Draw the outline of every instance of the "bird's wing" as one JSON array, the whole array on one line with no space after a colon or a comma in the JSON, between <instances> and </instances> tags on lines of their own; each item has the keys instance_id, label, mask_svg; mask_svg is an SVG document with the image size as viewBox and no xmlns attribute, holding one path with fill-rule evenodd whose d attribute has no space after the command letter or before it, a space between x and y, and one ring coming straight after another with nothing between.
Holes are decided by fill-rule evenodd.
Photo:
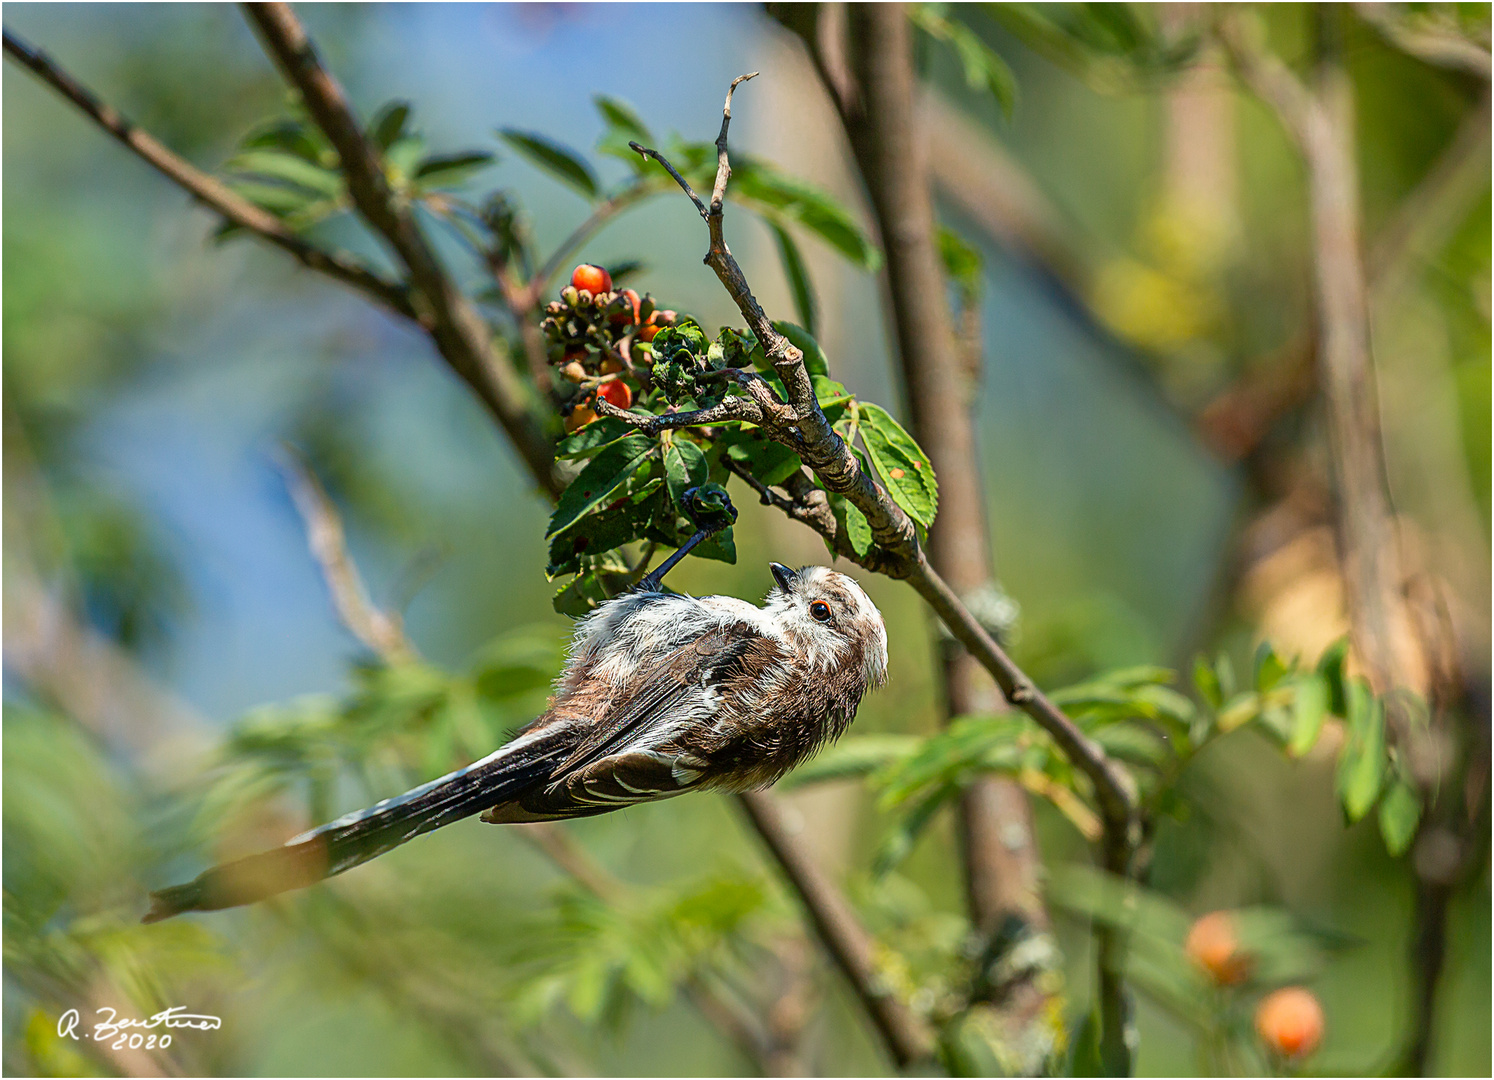
<instances>
[{"instance_id":1,"label":"bird's wing","mask_svg":"<svg viewBox=\"0 0 1494 1080\"><path fill-rule=\"evenodd\" d=\"M638 749L648 749L666 739L671 731L681 729L714 713L721 703L716 687L759 635L747 627L729 626L710 630L656 662L639 669L624 693L617 697L604 715L591 717L587 731L553 775L552 782L605 757Z\"/></svg>"},{"instance_id":2,"label":"bird's wing","mask_svg":"<svg viewBox=\"0 0 1494 1080\"><path fill-rule=\"evenodd\" d=\"M487 812L482 819L494 823L596 814L630 804L677 795L711 779L705 761L678 748L678 738L697 725L708 723L722 710L723 692L741 671L743 659L771 644L749 627L732 626L713 629L638 672L635 681L604 715L590 718L586 734L552 773L549 782Z\"/></svg>"}]
</instances>

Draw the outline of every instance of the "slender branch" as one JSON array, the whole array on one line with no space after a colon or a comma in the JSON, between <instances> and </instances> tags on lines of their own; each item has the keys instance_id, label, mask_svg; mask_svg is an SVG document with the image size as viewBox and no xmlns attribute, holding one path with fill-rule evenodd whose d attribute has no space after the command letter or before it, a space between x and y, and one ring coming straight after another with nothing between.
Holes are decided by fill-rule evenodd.
<instances>
[{"instance_id":1,"label":"slender branch","mask_svg":"<svg viewBox=\"0 0 1494 1080\"><path fill-rule=\"evenodd\" d=\"M415 295L416 317L449 365L469 385L507 433L541 487L553 499L564 486L553 464L552 443L532 406L528 389L494 348L491 329L445 271L416 220L411 206L391 191L375 148L366 140L339 83L321 64L314 48L294 13L283 3L245 4L247 15L288 82L299 91L309 114L337 151L354 206L406 268Z\"/></svg>"},{"instance_id":2,"label":"slender branch","mask_svg":"<svg viewBox=\"0 0 1494 1080\"><path fill-rule=\"evenodd\" d=\"M801 352L773 327L724 240L723 213L708 208L659 152L633 144L635 149L660 162L697 206L709 226L710 242L706 260L741 311L789 391L786 411L764 412L759 425L768 436L794 450L828 490L844 495L865 515L880 553L874 564L853 555L853 561L888 576L905 579L921 594L960 642L990 672L1008 700L1031 716L1050 734L1068 759L1090 780L1104 819L1120 828L1131 828L1135 798L1134 781L1120 768L1030 681L925 559L913 522L876 481L866 474L840 435L833 430L818 403ZM730 175L725 140L728 114L718 144L718 187L724 188L723 172ZM817 530L833 540L836 532L821 520Z\"/></svg>"},{"instance_id":3,"label":"slender branch","mask_svg":"<svg viewBox=\"0 0 1494 1080\"><path fill-rule=\"evenodd\" d=\"M418 654L405 635L398 615L387 613L373 604L361 576L346 547L346 536L341 517L320 482L297 452L287 445L282 445L275 456L292 498L305 524L308 545L321 570L340 620L349 631L388 664L400 664L415 659Z\"/></svg>"},{"instance_id":4,"label":"slender branch","mask_svg":"<svg viewBox=\"0 0 1494 1080\"><path fill-rule=\"evenodd\" d=\"M1427 63L1472 75L1487 81L1491 76L1491 57L1488 45L1478 43L1462 35L1451 25L1440 25L1431 18L1415 19L1397 11L1402 5L1386 3L1356 3L1352 6L1360 17L1372 26L1394 46Z\"/></svg>"},{"instance_id":5,"label":"slender branch","mask_svg":"<svg viewBox=\"0 0 1494 1080\"><path fill-rule=\"evenodd\" d=\"M786 826L778 801L765 792L740 795L737 800L793 885L830 956L849 981L900 1068L928 1059L933 1053L933 1037L926 1024L904 1004L886 984L877 967L877 945L838 890Z\"/></svg>"},{"instance_id":6,"label":"slender branch","mask_svg":"<svg viewBox=\"0 0 1494 1080\"><path fill-rule=\"evenodd\" d=\"M4 51L46 83L127 148L223 218L284 249L307 267L347 284L403 316L414 317L406 287L386 280L346 254L325 251L292 232L281 220L237 193L229 186L185 161L100 99L60 67L48 55L26 43L7 29L3 35Z\"/></svg>"}]
</instances>

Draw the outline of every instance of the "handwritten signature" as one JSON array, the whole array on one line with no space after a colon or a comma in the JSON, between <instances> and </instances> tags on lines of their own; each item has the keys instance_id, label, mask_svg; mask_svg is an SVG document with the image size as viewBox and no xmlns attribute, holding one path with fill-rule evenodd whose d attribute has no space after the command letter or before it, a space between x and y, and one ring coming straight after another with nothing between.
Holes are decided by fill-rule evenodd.
<instances>
[{"instance_id":1,"label":"handwritten signature","mask_svg":"<svg viewBox=\"0 0 1494 1080\"><path fill-rule=\"evenodd\" d=\"M176 1029L217 1030L223 1023L218 1016L188 1013L183 1006L175 1006L156 1013L148 1019L121 1018L114 1008L105 1006L95 1011L100 1020L92 1026L92 1032L85 1028L80 1036L81 1016L77 1009L69 1009L58 1019L58 1036L72 1039L89 1038L102 1042L113 1040L112 1049L164 1049L170 1047L173 1037L169 1031L154 1033L157 1028Z\"/></svg>"}]
</instances>

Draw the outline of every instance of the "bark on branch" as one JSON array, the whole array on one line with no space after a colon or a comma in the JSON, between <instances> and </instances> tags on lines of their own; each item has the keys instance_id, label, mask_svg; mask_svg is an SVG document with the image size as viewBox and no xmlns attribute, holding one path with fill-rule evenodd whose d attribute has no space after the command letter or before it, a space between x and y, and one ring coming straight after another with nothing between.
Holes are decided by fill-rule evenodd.
<instances>
[{"instance_id":1,"label":"bark on branch","mask_svg":"<svg viewBox=\"0 0 1494 1080\"><path fill-rule=\"evenodd\" d=\"M367 140L337 80L324 68L298 19L285 3L245 4L248 16L286 80L299 92L310 115L336 149L355 209L384 241L409 275L415 316L449 364L494 415L545 492L553 498L564 487L553 465L552 443L537 417L529 390L494 347L492 330L444 269L417 222L410 204L390 189L377 151Z\"/></svg>"}]
</instances>

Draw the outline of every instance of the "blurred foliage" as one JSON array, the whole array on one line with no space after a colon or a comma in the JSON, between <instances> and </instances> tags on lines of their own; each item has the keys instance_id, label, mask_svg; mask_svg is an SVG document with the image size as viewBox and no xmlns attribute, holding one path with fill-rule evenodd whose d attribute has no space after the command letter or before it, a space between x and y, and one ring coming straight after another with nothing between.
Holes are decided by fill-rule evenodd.
<instances>
[{"instance_id":1,"label":"blurred foliage","mask_svg":"<svg viewBox=\"0 0 1494 1080\"><path fill-rule=\"evenodd\" d=\"M506 632L457 665L355 663L346 689L253 709L230 727L212 758L163 781L84 730L8 670L4 724L5 1068L20 1075L123 1072L119 1059L53 1037L60 1014L106 1002L148 1013L174 1003L234 1016L241 1036L179 1048L182 1072L256 1072L273 1044L302 1070L331 1059L312 1036L281 1031L310 1012L367 1011L369 1054L410 1046L415 1068L485 1073L613 1071L631 1031L652 1066L729 1073L759 1064L701 1021L723 1006L769 1013L802 992L813 1067L843 1073L882 1067L833 978L816 959L804 990L784 957L807 933L771 879L745 864L705 800L576 828L592 887L532 852L517 829L442 833L348 878L244 913L140 927L141 894L217 853L246 851L484 755L539 709L561 661L561 635L538 627ZM1401 695L1376 700L1337 647L1301 663L1278 656L1236 610L1209 616L1187 694L1163 665L1169 645L1152 621L1114 593L1091 592L1015 628L1015 648L1053 697L1136 778L1150 816L1145 883L1108 878L1085 865L1099 824L1092 794L1042 733L1014 715L962 717L934 735L899 713L891 730L849 736L789 778L793 786L864 780L850 892L877 941L882 983L944 1029L946 1067L992 1067L972 995L983 975L977 940L957 908L947 810L978 776L1010 775L1036 796L1053 904L1070 958L1067 1070L1096 1065L1082 966L1095 925L1125 932L1127 981L1145 997L1143 1066L1251 1075L1275 1066L1256 1049L1249 1011L1267 989L1317 979L1331 1008L1323 1067L1360 1071L1398 1035L1386 1018L1386 986L1400 984L1406 861L1423 809L1385 726L1387 708L1424 723L1424 706ZM1080 222L1097 223L1082 301L1107 330L1132 346L1164 399L1190 410L1274 364L1302 325L1307 267L1301 179L1280 138L1249 105L1238 108L1239 202L1225 218L1173 197L1153 163L1134 169L1115 147L1154 144L1163 98L1206 55L1204 28L1134 4L918 5L912 12L929 78L976 111L999 104L1002 136ZM139 272L146 224L102 228L89 192L16 185L6 187L5 294L7 481L20 476L44 497L7 500L6 512L87 622L126 649L168 654L194 601L179 546L99 468L89 429L121 393L170 372L153 332L189 285ZM627 143L658 144L638 112L619 97L594 96L606 169L545 132L545 115L498 130L499 154L425 138L405 100L366 113L391 186L444 228L485 277L509 271L542 294L600 225L674 185ZM335 156L221 8L121 14L135 37L118 49L108 28L83 36L106 63L78 66L178 150L217 161L240 192L320 242L346 242L353 224ZM573 574L556 607L582 612L694 527L685 491L729 482L728 464L772 485L799 465L793 453L737 426L646 439L602 418L559 444L575 475L546 536L551 575ZM934 520L939 491L926 457L891 414L832 378L823 340L839 304L805 236L856 273L877 272L883 259L854 208L760 157L734 152L730 198L762 218L799 324L778 324L806 354L826 414L921 527ZM1346 55L1357 89L1367 232L1391 220L1484 89L1406 55L1376 29L1347 18ZM339 376L333 348L283 422L360 529L376 535L416 575L415 543L476 541L394 482L377 454L361 367ZM1489 202L1487 189L1415 276L1413 300L1430 309L1450 377L1458 449L1482 524L1475 555L1486 562L1489 519ZM634 336L633 408L649 412L708 404L724 391L712 373L746 365L774 379L752 335L679 316L645 343L613 299L566 305L562 347L585 341L594 391L605 351ZM514 184L492 186L514 158L586 199L595 227L544 260ZM1227 892L1252 969L1240 986L1215 986L1185 954L1191 912ZM1488 1067L1487 965L1451 973L1445 999L1464 1066ZM968 310L996 278L979 242L946 228L939 247L953 291ZM1488 6L1405 5L1407 23L1488 41ZM1273 46L1297 66L1311 54L1311 14L1284 4L1264 13ZM360 62L371 14L355 7L324 15L333 66ZM671 136L660 146L697 190L710 190L715 146ZM1320 788L1346 822L1368 821L1380 839L1326 839L1305 825ZM496 286L479 295L509 355L522 368L524 338ZM696 552L729 563L753 537L744 526ZM859 552L873 542L858 510L830 497ZM1275 432L1296 453L1313 453L1311 419ZM1487 867L1473 889L1472 933L1487 932ZM1120 98L1147 107L1143 120L1104 111ZM1269 828L1284 832L1290 855L1261 851ZM637 263L612 262L614 282L644 276ZM499 622L516 627L541 613L504 610Z\"/></svg>"}]
</instances>

